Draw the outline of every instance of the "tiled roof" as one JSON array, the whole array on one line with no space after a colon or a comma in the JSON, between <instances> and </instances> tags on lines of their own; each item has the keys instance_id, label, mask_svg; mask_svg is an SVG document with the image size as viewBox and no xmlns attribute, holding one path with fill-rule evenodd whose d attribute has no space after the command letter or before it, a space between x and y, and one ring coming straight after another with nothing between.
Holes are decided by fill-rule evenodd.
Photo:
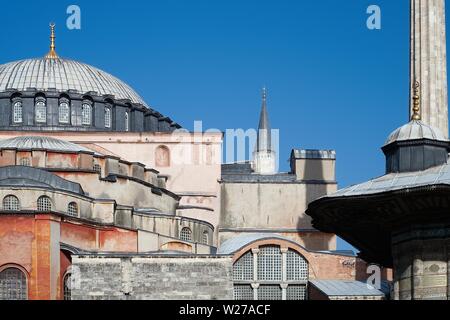
<instances>
[{"instance_id":1,"label":"tiled roof","mask_svg":"<svg viewBox=\"0 0 450 320\"><path fill-rule=\"evenodd\" d=\"M403 189L429 186L434 185L450 185L450 164L446 164L421 171L414 172L394 173L390 174L359 184L348 187L340 190L335 193L326 196L323 198L329 198L346 197L376 194Z\"/></svg>"},{"instance_id":2,"label":"tiled roof","mask_svg":"<svg viewBox=\"0 0 450 320\"><path fill-rule=\"evenodd\" d=\"M311 280L310 283L323 293L328 296L385 296L385 293L363 282L357 281L331 280Z\"/></svg>"}]
</instances>

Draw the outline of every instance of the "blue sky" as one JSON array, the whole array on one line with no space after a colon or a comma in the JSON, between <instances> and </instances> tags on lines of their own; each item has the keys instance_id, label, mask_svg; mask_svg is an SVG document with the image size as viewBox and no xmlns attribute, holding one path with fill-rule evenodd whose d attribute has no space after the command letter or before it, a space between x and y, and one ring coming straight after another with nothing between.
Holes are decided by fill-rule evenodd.
<instances>
[{"instance_id":1,"label":"blue sky","mask_svg":"<svg viewBox=\"0 0 450 320\"><path fill-rule=\"evenodd\" d=\"M380 149L388 134L408 120L409 54L409 0L347 0L343 1L327 0L316 1L296 0L189 0L55 1L8 1L2 5L0 36L3 40L0 63L26 58L42 56L48 51L48 23L53 20L57 25L57 51L61 56L89 63L115 75L134 87L150 105L191 130L195 120L202 120L204 128L251 128L257 125L260 106L260 91L263 84L269 88L269 109L272 126L280 129L280 147L281 169L288 170L288 159L291 148L333 149L337 151L337 175L340 187L361 182L384 173L384 158ZM371 31L366 28L366 8L372 4L380 5L382 12L382 30ZM69 30L65 27L67 18L66 9L71 3L81 7L81 30ZM346 244L340 243L340 248L347 248Z\"/></svg>"}]
</instances>

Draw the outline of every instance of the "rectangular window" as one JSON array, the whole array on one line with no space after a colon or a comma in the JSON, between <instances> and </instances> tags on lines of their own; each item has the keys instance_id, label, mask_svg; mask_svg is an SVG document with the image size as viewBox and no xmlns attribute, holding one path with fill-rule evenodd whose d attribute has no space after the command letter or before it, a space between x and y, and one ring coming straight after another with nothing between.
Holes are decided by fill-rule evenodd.
<instances>
[{"instance_id":1,"label":"rectangular window","mask_svg":"<svg viewBox=\"0 0 450 320\"><path fill-rule=\"evenodd\" d=\"M286 292L286 296L287 300L306 300L306 285L289 285Z\"/></svg>"},{"instance_id":2,"label":"rectangular window","mask_svg":"<svg viewBox=\"0 0 450 320\"><path fill-rule=\"evenodd\" d=\"M234 285L234 299L237 300L254 300L253 287L252 289L251 285Z\"/></svg>"},{"instance_id":3,"label":"rectangular window","mask_svg":"<svg viewBox=\"0 0 450 320\"><path fill-rule=\"evenodd\" d=\"M282 289L280 285L260 285L258 289L258 300L282 300Z\"/></svg>"}]
</instances>

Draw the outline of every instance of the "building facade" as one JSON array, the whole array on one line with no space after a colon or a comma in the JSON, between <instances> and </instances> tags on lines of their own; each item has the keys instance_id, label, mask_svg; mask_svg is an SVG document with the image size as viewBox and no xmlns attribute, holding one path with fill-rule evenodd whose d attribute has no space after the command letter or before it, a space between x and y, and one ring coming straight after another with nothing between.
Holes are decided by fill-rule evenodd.
<instances>
[{"instance_id":1,"label":"building facade","mask_svg":"<svg viewBox=\"0 0 450 320\"><path fill-rule=\"evenodd\" d=\"M278 174L275 164L276 155L272 148L267 107L267 93L264 92L257 148L252 162L222 165L222 134L190 132L150 107L132 88L110 74L83 63L58 57L55 50L53 25L50 51L44 58L30 59L0 65L0 299L281 299L300 300L309 298L310 280L365 281L367 263L347 252L336 252L336 235L315 230L305 212L310 202L337 189L334 151L292 150L291 172Z\"/></svg>"}]
</instances>

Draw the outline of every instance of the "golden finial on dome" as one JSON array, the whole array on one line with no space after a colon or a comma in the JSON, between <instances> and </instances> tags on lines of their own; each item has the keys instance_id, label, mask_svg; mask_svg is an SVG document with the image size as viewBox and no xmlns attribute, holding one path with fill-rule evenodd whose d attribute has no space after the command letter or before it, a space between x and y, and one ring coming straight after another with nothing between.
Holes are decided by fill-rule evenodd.
<instances>
[{"instance_id":1,"label":"golden finial on dome","mask_svg":"<svg viewBox=\"0 0 450 320\"><path fill-rule=\"evenodd\" d=\"M56 24L52 23L50 25L51 32L50 39L50 50L48 54L47 54L45 58L50 59L55 59L59 58L55 50L55 25Z\"/></svg>"},{"instance_id":2,"label":"golden finial on dome","mask_svg":"<svg viewBox=\"0 0 450 320\"><path fill-rule=\"evenodd\" d=\"M417 80L414 85L413 105L413 114L411 120L413 120L417 121L421 120L420 105L420 84Z\"/></svg>"}]
</instances>

